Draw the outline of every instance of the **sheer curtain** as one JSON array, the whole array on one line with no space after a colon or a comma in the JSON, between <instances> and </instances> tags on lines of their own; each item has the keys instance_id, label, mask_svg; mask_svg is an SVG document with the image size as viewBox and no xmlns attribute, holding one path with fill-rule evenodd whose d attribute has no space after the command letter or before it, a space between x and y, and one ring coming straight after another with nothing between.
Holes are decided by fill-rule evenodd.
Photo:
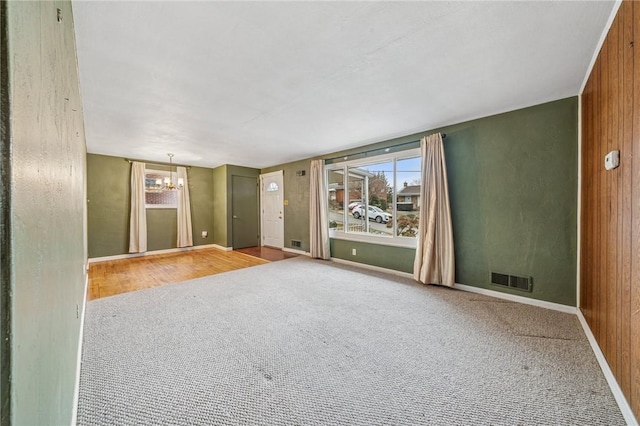
<instances>
[{"instance_id":1,"label":"sheer curtain","mask_svg":"<svg viewBox=\"0 0 640 426\"><path fill-rule=\"evenodd\" d=\"M447 178L446 168L442 137L440 132L426 137L421 140L422 167L421 174L421 195L419 226L416 254L414 265L414 278L425 284L438 284L448 286L454 286L455 280L455 268L453 236Z\"/></svg>"},{"instance_id":2,"label":"sheer curtain","mask_svg":"<svg viewBox=\"0 0 640 426\"><path fill-rule=\"evenodd\" d=\"M319 258L327 260L330 258L330 248L328 222L328 198L324 175L324 160L311 160L310 181L310 253L312 258Z\"/></svg>"},{"instance_id":3,"label":"sheer curtain","mask_svg":"<svg viewBox=\"0 0 640 426\"><path fill-rule=\"evenodd\" d=\"M177 191L178 204L177 205L177 247L184 247L193 246L191 215L189 191L187 176L187 169L184 167L177 167L177 172L178 182L183 182L183 187Z\"/></svg>"},{"instance_id":4,"label":"sheer curtain","mask_svg":"<svg viewBox=\"0 0 640 426\"><path fill-rule=\"evenodd\" d=\"M132 162L131 177L131 200L130 223L129 253L134 253L145 252L147 249L147 233L146 218L145 195L145 163L139 162Z\"/></svg>"}]
</instances>

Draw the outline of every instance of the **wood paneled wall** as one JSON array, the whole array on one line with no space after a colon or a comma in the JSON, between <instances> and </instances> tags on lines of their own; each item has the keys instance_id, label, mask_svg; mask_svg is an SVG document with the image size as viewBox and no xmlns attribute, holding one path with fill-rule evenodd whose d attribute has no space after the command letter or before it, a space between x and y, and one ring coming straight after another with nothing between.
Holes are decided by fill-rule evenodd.
<instances>
[{"instance_id":1,"label":"wood paneled wall","mask_svg":"<svg viewBox=\"0 0 640 426\"><path fill-rule=\"evenodd\" d=\"M582 175L580 308L611 368L636 417L640 420L640 2L623 1L600 52L582 95ZM613 150L620 150L620 167L607 172L604 167L605 154Z\"/></svg>"}]
</instances>

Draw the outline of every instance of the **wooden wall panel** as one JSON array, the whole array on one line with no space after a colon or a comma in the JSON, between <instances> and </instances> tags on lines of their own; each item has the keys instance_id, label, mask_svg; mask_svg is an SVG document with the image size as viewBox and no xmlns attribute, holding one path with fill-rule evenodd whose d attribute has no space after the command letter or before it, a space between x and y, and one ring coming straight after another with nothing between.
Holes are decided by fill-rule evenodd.
<instances>
[{"instance_id":1,"label":"wooden wall panel","mask_svg":"<svg viewBox=\"0 0 640 426\"><path fill-rule=\"evenodd\" d=\"M631 196L632 202L632 222L631 226L632 238L631 258L632 262L631 268L630 333L631 386L631 402L636 418L640 418L640 3L633 1L633 15L632 22L634 23L633 38L634 61L633 66L633 80L634 84L632 144L632 167L632 192Z\"/></svg>"},{"instance_id":2,"label":"wooden wall panel","mask_svg":"<svg viewBox=\"0 0 640 426\"><path fill-rule=\"evenodd\" d=\"M581 269L580 308L636 417L640 419L640 2L625 0L619 10L600 52L582 95L582 148ZM604 170L604 155L613 150L620 150L620 167L610 171Z\"/></svg>"}]
</instances>

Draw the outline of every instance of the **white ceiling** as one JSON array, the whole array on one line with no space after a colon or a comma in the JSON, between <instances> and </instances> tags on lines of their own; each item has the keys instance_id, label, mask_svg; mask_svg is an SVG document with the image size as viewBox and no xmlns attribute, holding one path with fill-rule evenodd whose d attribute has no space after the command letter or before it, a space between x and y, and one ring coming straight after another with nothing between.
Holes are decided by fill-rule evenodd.
<instances>
[{"instance_id":1,"label":"white ceiling","mask_svg":"<svg viewBox=\"0 0 640 426\"><path fill-rule=\"evenodd\" d=\"M214 167L225 163L261 168L375 142L578 94L595 50L615 2L574 1L564 2L464 2L73 2L88 152L167 162L166 152L173 152L177 163Z\"/></svg>"}]
</instances>

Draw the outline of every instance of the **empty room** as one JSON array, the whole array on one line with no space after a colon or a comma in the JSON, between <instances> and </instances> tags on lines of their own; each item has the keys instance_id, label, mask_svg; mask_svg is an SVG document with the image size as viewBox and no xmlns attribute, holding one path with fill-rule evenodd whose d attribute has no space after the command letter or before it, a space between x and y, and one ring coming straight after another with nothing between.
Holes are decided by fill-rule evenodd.
<instances>
[{"instance_id":1,"label":"empty room","mask_svg":"<svg viewBox=\"0 0 640 426\"><path fill-rule=\"evenodd\" d=\"M640 52L640 4L634 1L139 1L1 1L0 178L0 425L637 425L640 417Z\"/></svg>"}]
</instances>

